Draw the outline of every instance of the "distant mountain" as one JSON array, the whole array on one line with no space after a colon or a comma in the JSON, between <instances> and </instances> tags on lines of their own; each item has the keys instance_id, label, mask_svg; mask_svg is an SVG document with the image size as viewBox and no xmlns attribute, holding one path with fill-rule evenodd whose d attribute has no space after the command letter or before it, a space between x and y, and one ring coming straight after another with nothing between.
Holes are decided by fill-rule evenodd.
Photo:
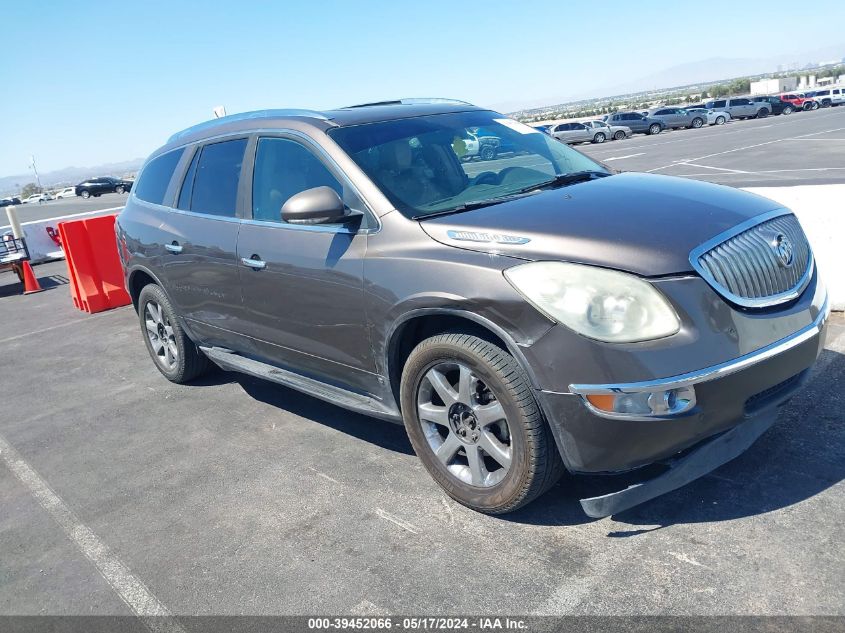
<instances>
[{"instance_id":1,"label":"distant mountain","mask_svg":"<svg viewBox=\"0 0 845 633\"><path fill-rule=\"evenodd\" d=\"M91 167L67 167L62 169L40 174L40 179L43 186L49 188L53 187L74 185L90 177L105 176L112 176L119 177L136 172L142 164L144 159L139 158L131 160L104 164ZM18 194L21 188L28 184L36 181L32 172L16 175L0 177L0 196L5 196Z\"/></svg>"},{"instance_id":2,"label":"distant mountain","mask_svg":"<svg viewBox=\"0 0 845 633\"><path fill-rule=\"evenodd\" d=\"M536 109L548 106L616 95L621 95L702 83L714 82L784 71L813 73L806 67L838 60L845 60L845 41L837 44L816 49L754 58L727 58L717 57L684 63L658 70L644 76L623 82L603 83L591 86L579 86L576 91L568 95L552 94L546 98L519 101L514 99L494 104L499 109L510 112L519 110Z\"/></svg>"}]
</instances>

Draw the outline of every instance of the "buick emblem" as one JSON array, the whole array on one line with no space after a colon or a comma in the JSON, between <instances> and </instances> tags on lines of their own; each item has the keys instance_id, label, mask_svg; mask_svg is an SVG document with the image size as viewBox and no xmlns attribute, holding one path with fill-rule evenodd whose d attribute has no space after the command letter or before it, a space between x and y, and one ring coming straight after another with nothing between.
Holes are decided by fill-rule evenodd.
<instances>
[{"instance_id":1,"label":"buick emblem","mask_svg":"<svg viewBox=\"0 0 845 633\"><path fill-rule=\"evenodd\" d=\"M793 263L794 249L793 245L789 238L783 234L777 234L772 241L771 245L777 257L779 265L782 267L788 267Z\"/></svg>"}]
</instances>

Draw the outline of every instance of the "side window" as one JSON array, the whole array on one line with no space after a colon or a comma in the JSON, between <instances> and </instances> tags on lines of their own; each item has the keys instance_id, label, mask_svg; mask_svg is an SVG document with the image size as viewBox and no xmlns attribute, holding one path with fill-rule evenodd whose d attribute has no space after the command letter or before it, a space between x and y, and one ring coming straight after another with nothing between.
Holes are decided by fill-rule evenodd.
<instances>
[{"instance_id":1,"label":"side window","mask_svg":"<svg viewBox=\"0 0 845 633\"><path fill-rule=\"evenodd\" d=\"M180 149L162 155L149 162L143 170L139 179L133 188L136 197L144 201L159 205L164 204L164 197L175 169L184 150Z\"/></svg>"},{"instance_id":2,"label":"side window","mask_svg":"<svg viewBox=\"0 0 845 633\"><path fill-rule=\"evenodd\" d=\"M205 145L202 149L197 164L191 199L190 209L197 212L235 218L239 178L247 139L237 139Z\"/></svg>"},{"instance_id":3,"label":"side window","mask_svg":"<svg viewBox=\"0 0 845 633\"><path fill-rule=\"evenodd\" d=\"M199 156L202 148L198 148L195 152L185 176L181 188L177 204L177 208L181 210L190 210L191 197Z\"/></svg>"},{"instance_id":4,"label":"side window","mask_svg":"<svg viewBox=\"0 0 845 633\"><path fill-rule=\"evenodd\" d=\"M281 222L281 208L288 199L298 193L315 187L328 186L335 190L339 196L344 197L343 187L322 162L306 147L295 141L282 138L261 138L258 142L254 167L253 186L253 219L267 221Z\"/></svg>"},{"instance_id":5,"label":"side window","mask_svg":"<svg viewBox=\"0 0 845 633\"><path fill-rule=\"evenodd\" d=\"M714 102L714 107L717 108L722 108L726 107L726 101L724 100L719 100Z\"/></svg>"}]
</instances>

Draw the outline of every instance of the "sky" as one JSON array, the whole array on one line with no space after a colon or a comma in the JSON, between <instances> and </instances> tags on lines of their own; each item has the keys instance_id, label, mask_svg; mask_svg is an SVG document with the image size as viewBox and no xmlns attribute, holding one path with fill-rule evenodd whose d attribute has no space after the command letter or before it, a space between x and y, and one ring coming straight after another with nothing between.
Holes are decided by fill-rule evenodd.
<instances>
[{"instance_id":1,"label":"sky","mask_svg":"<svg viewBox=\"0 0 845 633\"><path fill-rule=\"evenodd\" d=\"M13 2L0 2L0 22L6 25L0 47L0 176L27 173L30 155L35 155L41 173L69 166L87 166L145 157L176 131L212 117L212 108L223 104L229 113L277 107L325 108L399 97L450 97L505 111L524 105L552 104L587 94L614 94L611 87L674 65L716 57L757 58L813 48L820 43L844 43L845 3L840 0L741 2L668 3L645 0L577 4L542 0L511 2L463 0L387 1L205 1Z\"/></svg>"}]
</instances>

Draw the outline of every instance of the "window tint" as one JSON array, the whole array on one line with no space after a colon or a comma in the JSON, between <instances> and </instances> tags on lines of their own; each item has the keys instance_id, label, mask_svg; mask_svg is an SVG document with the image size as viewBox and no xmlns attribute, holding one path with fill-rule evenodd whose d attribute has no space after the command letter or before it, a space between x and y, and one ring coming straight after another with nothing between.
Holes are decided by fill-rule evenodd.
<instances>
[{"instance_id":1,"label":"window tint","mask_svg":"<svg viewBox=\"0 0 845 633\"><path fill-rule=\"evenodd\" d=\"M190 210L191 196L199 156L201 152L201 148L198 148L193 157L184 179L180 192L177 205L177 208L183 210Z\"/></svg>"},{"instance_id":2,"label":"window tint","mask_svg":"<svg viewBox=\"0 0 845 633\"><path fill-rule=\"evenodd\" d=\"M162 155L149 162L143 170L140 177L133 190L139 199L156 204L164 204L164 197L175 169L184 150L180 149Z\"/></svg>"},{"instance_id":3,"label":"window tint","mask_svg":"<svg viewBox=\"0 0 845 633\"><path fill-rule=\"evenodd\" d=\"M261 138L258 143L254 168L253 187L253 219L268 221L281 221L281 208L291 196L314 187L327 186L335 190L343 198L343 189L338 181L318 158L309 150L298 142L280 138Z\"/></svg>"},{"instance_id":4,"label":"window tint","mask_svg":"<svg viewBox=\"0 0 845 633\"><path fill-rule=\"evenodd\" d=\"M726 105L726 101L724 100L713 101L713 106L716 108L724 108Z\"/></svg>"},{"instance_id":5,"label":"window tint","mask_svg":"<svg viewBox=\"0 0 845 633\"><path fill-rule=\"evenodd\" d=\"M231 217L235 217L239 177L247 139L238 139L203 146L197 165L190 205L191 210L203 213Z\"/></svg>"}]
</instances>

